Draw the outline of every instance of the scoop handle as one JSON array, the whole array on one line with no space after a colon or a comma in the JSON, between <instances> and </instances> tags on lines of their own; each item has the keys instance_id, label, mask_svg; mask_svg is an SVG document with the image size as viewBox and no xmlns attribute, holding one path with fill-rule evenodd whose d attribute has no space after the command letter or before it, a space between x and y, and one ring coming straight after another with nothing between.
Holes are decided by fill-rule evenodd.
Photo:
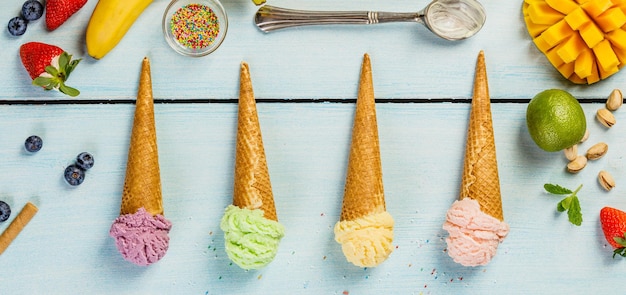
<instances>
[{"instance_id":1,"label":"scoop handle","mask_svg":"<svg viewBox=\"0 0 626 295\"><path fill-rule=\"evenodd\" d=\"M388 22L420 22L420 13L402 13L386 12L364 11L320 11L300 10L284 8L268 5L264 5L259 9L255 15L254 21L258 28L264 32L269 32L280 29L300 26L313 25L346 24L374 24Z\"/></svg>"}]
</instances>

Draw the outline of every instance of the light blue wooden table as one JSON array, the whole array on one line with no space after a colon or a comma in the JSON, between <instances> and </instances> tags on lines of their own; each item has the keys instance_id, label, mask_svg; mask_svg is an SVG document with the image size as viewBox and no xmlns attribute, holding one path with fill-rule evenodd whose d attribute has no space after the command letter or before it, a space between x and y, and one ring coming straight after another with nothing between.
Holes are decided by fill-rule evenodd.
<instances>
[{"instance_id":1,"label":"light blue wooden table","mask_svg":"<svg viewBox=\"0 0 626 295\"><path fill-rule=\"evenodd\" d=\"M247 0L224 0L230 23L227 39L215 53L199 59L181 57L168 47L161 34L161 17L168 1L156 0L140 17L119 45L99 62L85 56L84 29L97 0L92 0L56 32L47 32L43 21L33 22L24 36L15 39L5 32L0 35L0 82L0 198L11 205L15 213L29 200L41 210L0 259L0 294L539 294L597 294L622 290L626 261L614 258L600 230L598 215L603 205L626 209L626 183L625 170L626 128L624 110L616 111L617 124L608 131L594 119L595 112L612 89L624 87L625 72L591 86L575 86L561 78L527 37L521 15L521 1L483 0L489 18L481 33L458 44L439 40L418 24L300 28L264 34L251 24L256 7ZM488 266L469 268L453 263L445 252L445 232L441 229L447 209L458 195L475 60L480 49L486 52L505 218L512 230ZM364 52L372 57L387 208L396 220L394 252L380 267L364 269L348 264L333 237L332 227L339 218L359 71ZM227 259L219 223L224 208L231 202L237 106L239 65L242 60L250 65L279 219L287 229L275 261L260 271L243 271ZM140 64L145 55L151 59L165 214L173 223L170 248L163 260L145 269L123 261L107 231L118 213ZM582 99L591 135L583 150L600 140L609 144L609 153L574 176L566 172L564 155L540 151L528 136L525 124L526 101L547 88L563 88ZM84 59L67 83L83 91L76 99L32 87L17 55L20 44L30 41L54 43ZM303 1L273 0L272 5L309 9L415 11L427 4L423 1ZM584 223L578 228L554 210L559 199L542 192L546 181L573 188L579 184ZM80 187L69 187L62 178L64 168L82 151L92 152L97 162ZM44 148L32 156L22 149L23 140L34 133L44 138ZM602 191L595 178L602 168L612 173L618 186L609 193ZM22 1L0 2L0 19L8 20L19 12Z\"/></svg>"}]
</instances>

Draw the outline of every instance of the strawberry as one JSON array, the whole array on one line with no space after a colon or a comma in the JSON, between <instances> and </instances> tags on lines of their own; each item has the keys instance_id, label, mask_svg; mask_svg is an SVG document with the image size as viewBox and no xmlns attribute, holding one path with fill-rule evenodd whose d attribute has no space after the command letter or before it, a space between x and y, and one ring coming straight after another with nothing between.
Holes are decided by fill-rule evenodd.
<instances>
[{"instance_id":1,"label":"strawberry","mask_svg":"<svg viewBox=\"0 0 626 295\"><path fill-rule=\"evenodd\" d=\"M87 2L87 0L46 0L46 23L47 29L51 31L56 29L71 17L75 13L83 7Z\"/></svg>"},{"instance_id":2,"label":"strawberry","mask_svg":"<svg viewBox=\"0 0 626 295\"><path fill-rule=\"evenodd\" d=\"M82 59L72 60L72 56L60 48L56 46L38 42L31 42L23 44L20 48L20 56L22 63L32 79L32 85L41 86L46 90L57 89L63 93L72 96L76 96L80 93L78 90L65 85L65 81L69 78L70 74Z\"/></svg>"},{"instance_id":3,"label":"strawberry","mask_svg":"<svg viewBox=\"0 0 626 295\"><path fill-rule=\"evenodd\" d=\"M614 251L613 257L618 254L626 258L626 239L624 236L626 232L626 212L610 207L603 207L600 212L600 220L602 229L606 239L615 250Z\"/></svg>"}]
</instances>

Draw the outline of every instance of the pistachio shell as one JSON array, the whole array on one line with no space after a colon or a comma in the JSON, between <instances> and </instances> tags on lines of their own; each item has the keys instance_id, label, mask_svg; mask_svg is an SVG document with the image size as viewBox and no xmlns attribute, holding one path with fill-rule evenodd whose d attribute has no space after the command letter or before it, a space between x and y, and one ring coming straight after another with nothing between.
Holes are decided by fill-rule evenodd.
<instances>
[{"instance_id":1,"label":"pistachio shell","mask_svg":"<svg viewBox=\"0 0 626 295\"><path fill-rule=\"evenodd\" d=\"M587 166L587 158L584 156L580 155L578 156L577 156L575 160L572 161L567 164L567 171L571 173L577 173Z\"/></svg>"},{"instance_id":2,"label":"pistachio shell","mask_svg":"<svg viewBox=\"0 0 626 295\"><path fill-rule=\"evenodd\" d=\"M600 158L604 156L607 152L608 150L608 146L607 144L603 142L599 142L588 149L586 155L587 159L591 160L595 160Z\"/></svg>"},{"instance_id":3,"label":"pistachio shell","mask_svg":"<svg viewBox=\"0 0 626 295\"><path fill-rule=\"evenodd\" d=\"M615 187L615 183L614 179L611 174L604 170L601 170L598 175L598 180L600 184L606 191L610 191L611 189Z\"/></svg>"},{"instance_id":4,"label":"pistachio shell","mask_svg":"<svg viewBox=\"0 0 626 295\"><path fill-rule=\"evenodd\" d=\"M606 108L611 111L614 111L618 109L622 106L623 102L623 97L622 92L618 89L614 89L610 94L607 99L606 104Z\"/></svg>"},{"instance_id":5,"label":"pistachio shell","mask_svg":"<svg viewBox=\"0 0 626 295\"><path fill-rule=\"evenodd\" d=\"M616 123L616 120L614 116L608 109L604 108L598 110L596 116L599 122L606 127L610 128L611 127Z\"/></svg>"}]
</instances>

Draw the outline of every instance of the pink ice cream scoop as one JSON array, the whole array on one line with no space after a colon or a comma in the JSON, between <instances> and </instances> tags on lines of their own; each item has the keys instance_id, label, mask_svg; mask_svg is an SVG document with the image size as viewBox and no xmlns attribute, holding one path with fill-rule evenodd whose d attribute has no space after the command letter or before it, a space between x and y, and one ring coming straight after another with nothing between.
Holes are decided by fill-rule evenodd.
<instances>
[{"instance_id":1,"label":"pink ice cream scoop","mask_svg":"<svg viewBox=\"0 0 626 295\"><path fill-rule=\"evenodd\" d=\"M111 237L115 238L117 248L121 255L127 260L135 264L142 266L146 266L158 261L165 255L169 245L169 238L168 234L172 225L163 215L159 214L154 216L149 213L142 207L135 214L124 214L115 219L112 225L109 233Z\"/></svg>"},{"instance_id":2,"label":"pink ice cream scoop","mask_svg":"<svg viewBox=\"0 0 626 295\"><path fill-rule=\"evenodd\" d=\"M442 228L448 231L449 236L446 240L448 247L447 251L449 255L456 262L466 266L471 266L486 265L495 256L498 246L503 240L509 232L509 228L508 224L481 211L479 203L475 200L468 198L459 201L455 201L447 213L446 217L446 221Z\"/></svg>"}]
</instances>

